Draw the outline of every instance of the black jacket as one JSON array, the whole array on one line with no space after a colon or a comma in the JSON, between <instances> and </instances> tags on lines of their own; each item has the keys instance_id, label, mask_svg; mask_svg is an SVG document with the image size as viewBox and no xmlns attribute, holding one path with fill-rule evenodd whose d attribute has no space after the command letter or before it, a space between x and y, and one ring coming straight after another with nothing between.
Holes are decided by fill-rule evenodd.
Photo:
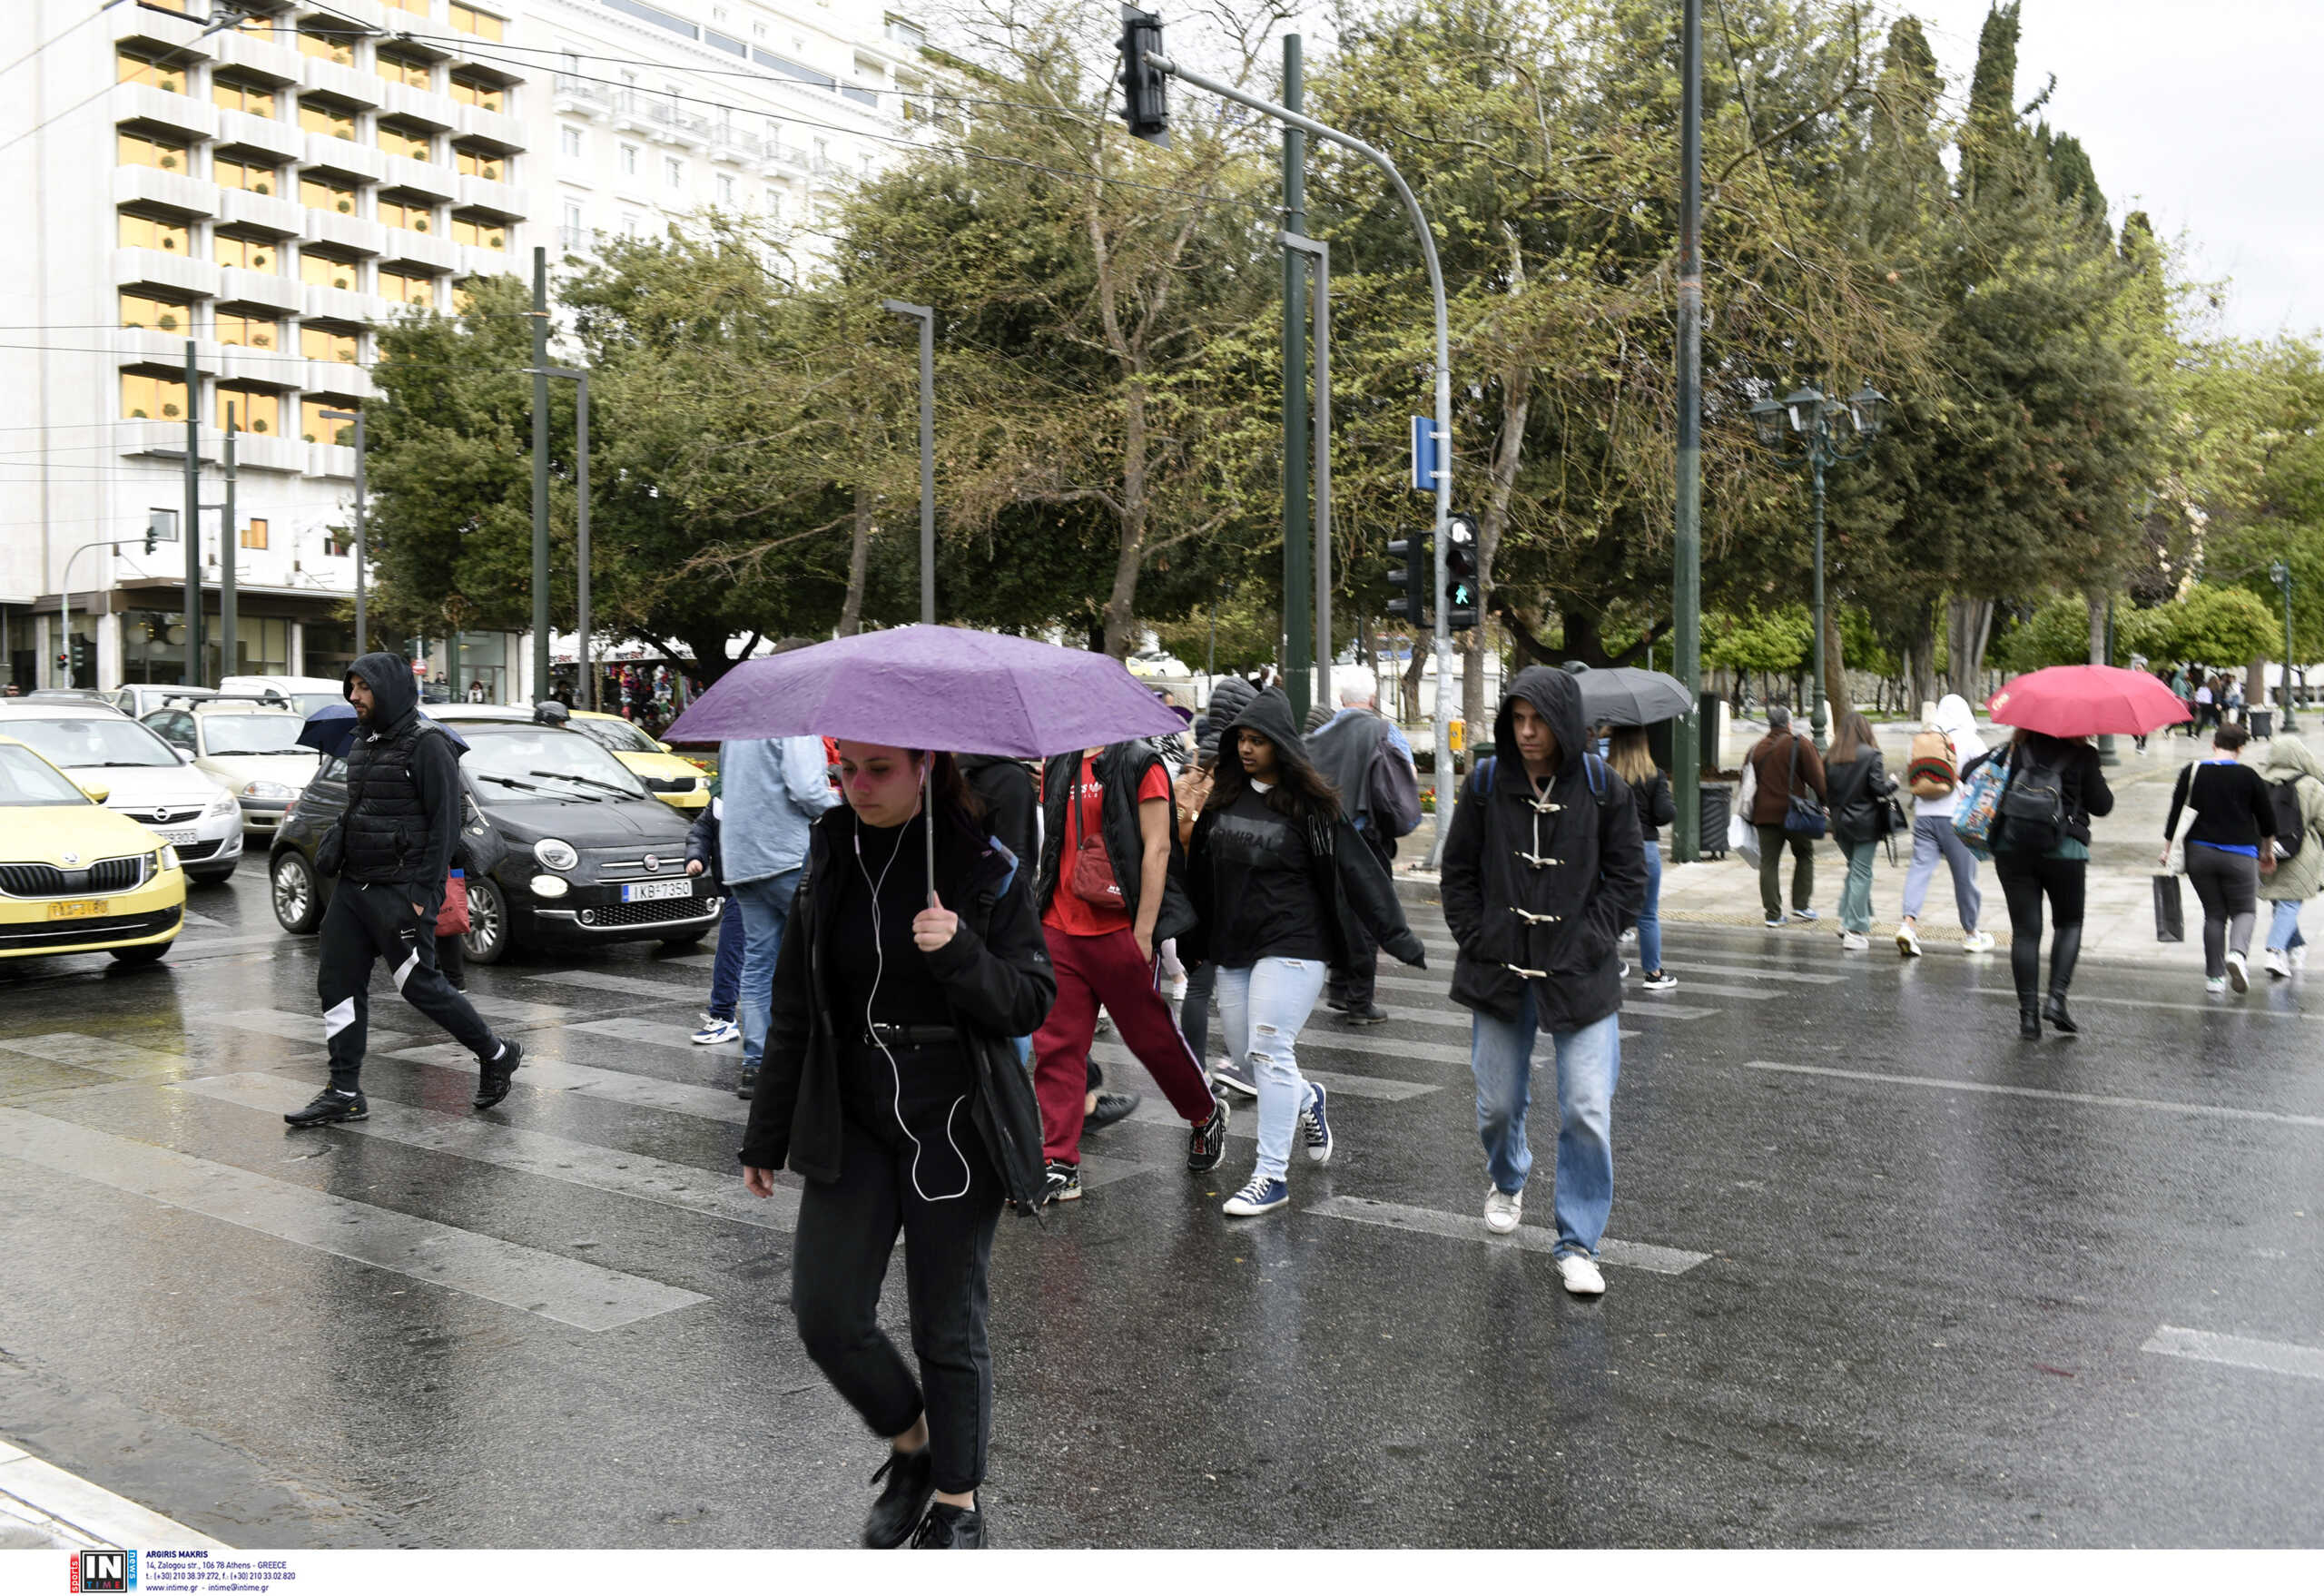
<instances>
[{"instance_id":1,"label":"black jacket","mask_svg":"<svg viewBox=\"0 0 2324 1596\"><path fill-rule=\"evenodd\" d=\"M939 896L960 916L961 926L950 944L924 957L923 977L937 981L970 1053L976 1081L970 1116L1012 1203L1029 1214L1044 1192L1043 1130L1029 1080L1010 1039L1032 1034L1048 1014L1057 986L1024 871L962 825L940 824L936 875ZM762 1068L738 1158L746 1166L771 1169L785 1166L813 1181L830 1183L840 1176L842 1143L840 1056L843 1039L860 1029L834 1013L828 971L837 861L852 848L856 815L845 805L825 812L811 826L804 878L778 951ZM919 849L916 831L902 845Z\"/></svg>"},{"instance_id":2,"label":"black jacket","mask_svg":"<svg viewBox=\"0 0 2324 1596\"><path fill-rule=\"evenodd\" d=\"M1984 757L2006 756L2010 767L2009 783L2014 783L2030 759L2060 772L2067 836L2086 845L2092 839L2090 819L2110 814L2115 799L2104 778L2096 747L2085 741L2065 740L2035 732L2023 746L2008 745ZM1992 849L1996 853L2012 851L2006 820L1996 818ZM1973 761L1963 772L1964 780L1983 760Z\"/></svg>"},{"instance_id":3,"label":"black jacket","mask_svg":"<svg viewBox=\"0 0 2324 1596\"><path fill-rule=\"evenodd\" d=\"M1888 834L1886 803L1897 785L1886 773L1883 754L1877 748L1865 747L1852 762L1826 762L1827 800L1830 812L1832 834L1837 842L1855 844L1874 842Z\"/></svg>"},{"instance_id":4,"label":"black jacket","mask_svg":"<svg viewBox=\"0 0 2324 1596\"><path fill-rule=\"evenodd\" d=\"M431 907L440 902L462 820L458 750L436 723L419 714L418 688L409 661L401 655L376 652L358 657L343 675L343 693L360 678L374 696L369 719L360 722L348 752L349 806L340 823L344 845L342 877L350 882L400 885L409 891L413 901Z\"/></svg>"},{"instance_id":5,"label":"black jacket","mask_svg":"<svg viewBox=\"0 0 2324 1596\"><path fill-rule=\"evenodd\" d=\"M1006 756L960 754L955 759L965 783L985 807L983 823L988 833L999 840L1029 872L1036 867L1036 793L1031 773L1020 761Z\"/></svg>"},{"instance_id":6,"label":"black jacket","mask_svg":"<svg viewBox=\"0 0 2324 1596\"><path fill-rule=\"evenodd\" d=\"M1531 979L1540 1028L1559 1032L1591 1024L1619 1010L1621 994L1616 947L1620 931L1634 921L1644 902L1645 862L1635 803L1628 783L1588 750L1578 684L1564 671L1530 665L1516 677L1497 714L1490 791L1472 773L1454 813L1442 863L1443 914L1460 949L1452 986L1452 999L1473 1010L1513 1022ZM1561 752L1560 764L1539 800L1515 747L1513 704L1521 696L1549 723Z\"/></svg>"},{"instance_id":7,"label":"black jacket","mask_svg":"<svg viewBox=\"0 0 2324 1596\"><path fill-rule=\"evenodd\" d=\"M1409 926L1388 872L1344 813L1328 823L1310 820L1306 838L1326 942L1334 967L1346 966L1355 947L1351 926L1359 919L1380 947L1408 966L1425 968L1424 948ZM1236 718L1222 727L1220 767L1237 758L1232 733L1246 724L1265 735L1276 747L1280 761L1312 768L1285 695L1277 687L1257 693ZM1180 957L1206 958L1215 886L1208 841L1218 812L1207 803L1192 833L1188 847L1187 876L1198 924L1180 935Z\"/></svg>"},{"instance_id":8,"label":"black jacket","mask_svg":"<svg viewBox=\"0 0 2324 1596\"><path fill-rule=\"evenodd\" d=\"M690 864L699 860L704 866L701 880L711 892L723 892L724 886L720 855L721 823L720 816L721 800L714 797L698 813L688 832L685 848L685 860Z\"/></svg>"},{"instance_id":9,"label":"black jacket","mask_svg":"<svg viewBox=\"0 0 2324 1596\"><path fill-rule=\"evenodd\" d=\"M1651 781L1641 784L1632 784L1631 789L1636 805L1642 841L1658 841L1659 826L1673 823L1676 813L1675 802L1667 773L1658 768Z\"/></svg>"},{"instance_id":10,"label":"black jacket","mask_svg":"<svg viewBox=\"0 0 2324 1596\"><path fill-rule=\"evenodd\" d=\"M1144 852L1137 794L1148 769L1165 768L1159 755L1142 740L1108 744L1095 761L1094 773L1102 789L1100 830L1108 858L1122 892L1124 907L1135 925L1139 907ZM1079 835L1067 802L1078 779L1082 751L1077 750L1048 760L1043 779L1044 834L1040 852L1036 920L1046 913L1059 888L1067 848L1078 844ZM1177 847L1176 825L1169 826L1172 854L1153 933L1154 945L1186 933L1194 926L1195 913L1186 892L1183 858Z\"/></svg>"}]
</instances>

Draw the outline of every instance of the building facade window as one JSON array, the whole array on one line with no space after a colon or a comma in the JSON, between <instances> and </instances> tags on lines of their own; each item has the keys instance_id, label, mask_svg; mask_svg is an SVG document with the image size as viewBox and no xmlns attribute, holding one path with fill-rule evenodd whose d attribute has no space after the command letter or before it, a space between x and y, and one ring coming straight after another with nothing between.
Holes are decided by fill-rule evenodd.
<instances>
[{"instance_id":1,"label":"building facade window","mask_svg":"<svg viewBox=\"0 0 2324 1596\"><path fill-rule=\"evenodd\" d=\"M213 234L212 256L219 265L273 275L281 272L281 251L272 240L248 237L229 233Z\"/></svg>"},{"instance_id":2,"label":"building facade window","mask_svg":"<svg viewBox=\"0 0 2324 1596\"><path fill-rule=\"evenodd\" d=\"M353 439L353 423L325 419L320 413L325 410L354 410L360 408L355 402L321 397L310 397L301 400L300 408L300 434L304 441L351 446ZM327 552L337 554L351 552L351 542L343 549L327 548Z\"/></svg>"},{"instance_id":3,"label":"building facade window","mask_svg":"<svg viewBox=\"0 0 2324 1596\"><path fill-rule=\"evenodd\" d=\"M221 108L271 119L276 115L277 99L275 92L271 86L213 74L212 88L213 103Z\"/></svg>"},{"instance_id":4,"label":"building facade window","mask_svg":"<svg viewBox=\"0 0 2324 1596\"><path fill-rule=\"evenodd\" d=\"M147 248L183 255L189 251L189 232L184 223L124 212L119 214L119 243L125 247Z\"/></svg>"},{"instance_id":5,"label":"building facade window","mask_svg":"<svg viewBox=\"0 0 2324 1596\"><path fill-rule=\"evenodd\" d=\"M281 435L281 397L272 391L221 385L215 389L213 399L213 424L222 430L228 426L228 405L233 406L233 423L240 430L270 436Z\"/></svg>"},{"instance_id":6,"label":"building facade window","mask_svg":"<svg viewBox=\"0 0 2324 1596\"><path fill-rule=\"evenodd\" d=\"M506 91L501 85L470 74L455 74L449 80L450 95L456 102L495 113L501 113L506 111Z\"/></svg>"},{"instance_id":7,"label":"building facade window","mask_svg":"<svg viewBox=\"0 0 2324 1596\"><path fill-rule=\"evenodd\" d=\"M497 153L478 149L462 147L455 149L455 166L458 172L495 182L509 181L507 159Z\"/></svg>"},{"instance_id":8,"label":"building facade window","mask_svg":"<svg viewBox=\"0 0 2324 1596\"><path fill-rule=\"evenodd\" d=\"M684 188L684 165L678 159L665 157L665 185L672 190L679 190Z\"/></svg>"},{"instance_id":9,"label":"building facade window","mask_svg":"<svg viewBox=\"0 0 2324 1596\"><path fill-rule=\"evenodd\" d=\"M451 221L451 235L454 241L494 251L505 251L507 229L505 222L494 219L456 216Z\"/></svg>"},{"instance_id":10,"label":"building facade window","mask_svg":"<svg viewBox=\"0 0 2324 1596\"><path fill-rule=\"evenodd\" d=\"M241 529L239 539L241 547L263 550L269 547L270 522L263 518L253 518Z\"/></svg>"},{"instance_id":11,"label":"building facade window","mask_svg":"<svg viewBox=\"0 0 2324 1596\"><path fill-rule=\"evenodd\" d=\"M358 289L360 269L355 261L317 251L311 245L301 248L300 262L300 280L308 284L352 291Z\"/></svg>"},{"instance_id":12,"label":"building facade window","mask_svg":"<svg viewBox=\"0 0 2324 1596\"><path fill-rule=\"evenodd\" d=\"M116 155L120 163L182 172L188 170L189 146L184 143L145 133L123 132L117 136Z\"/></svg>"},{"instance_id":13,"label":"building facade window","mask_svg":"<svg viewBox=\"0 0 2324 1596\"><path fill-rule=\"evenodd\" d=\"M764 191L764 206L767 216L779 222L783 217L783 197L781 190L770 185Z\"/></svg>"},{"instance_id":14,"label":"building facade window","mask_svg":"<svg viewBox=\"0 0 2324 1596\"><path fill-rule=\"evenodd\" d=\"M308 208L345 214L354 214L356 193L353 186L326 177L306 174L299 180L299 199Z\"/></svg>"},{"instance_id":15,"label":"building facade window","mask_svg":"<svg viewBox=\"0 0 2324 1596\"><path fill-rule=\"evenodd\" d=\"M582 130L567 125L560 128L560 146L562 154L567 157L579 158L584 154L584 142Z\"/></svg>"},{"instance_id":16,"label":"building facade window","mask_svg":"<svg viewBox=\"0 0 2324 1596\"><path fill-rule=\"evenodd\" d=\"M189 305L125 291L120 294L121 325L124 328L141 329L183 334L192 329L192 310Z\"/></svg>"},{"instance_id":17,"label":"building facade window","mask_svg":"<svg viewBox=\"0 0 2324 1596\"><path fill-rule=\"evenodd\" d=\"M421 90L432 89L432 67L426 58L385 49L375 51L374 66L378 75L391 82Z\"/></svg>"},{"instance_id":18,"label":"building facade window","mask_svg":"<svg viewBox=\"0 0 2324 1596\"><path fill-rule=\"evenodd\" d=\"M280 174L277 170L259 163L225 159L214 157L212 165L212 180L222 188L237 189L263 195L272 195L280 186Z\"/></svg>"},{"instance_id":19,"label":"building facade window","mask_svg":"<svg viewBox=\"0 0 2324 1596\"><path fill-rule=\"evenodd\" d=\"M186 391L182 379L126 370L121 374L121 417L126 419L182 419L185 414Z\"/></svg>"},{"instance_id":20,"label":"building facade window","mask_svg":"<svg viewBox=\"0 0 2324 1596\"><path fill-rule=\"evenodd\" d=\"M423 233L432 233L435 230L433 205L424 200L381 196L377 202L378 219L387 227Z\"/></svg>"},{"instance_id":21,"label":"building facade window","mask_svg":"<svg viewBox=\"0 0 2324 1596\"><path fill-rule=\"evenodd\" d=\"M454 29L486 40L497 41L502 39L505 24L498 16L457 2L449 6L449 24Z\"/></svg>"},{"instance_id":22,"label":"building facade window","mask_svg":"<svg viewBox=\"0 0 2324 1596\"><path fill-rule=\"evenodd\" d=\"M342 364L359 364L359 336L352 331L309 323L301 326L300 332L300 352L306 359Z\"/></svg>"},{"instance_id":23,"label":"building facade window","mask_svg":"<svg viewBox=\"0 0 2324 1596\"><path fill-rule=\"evenodd\" d=\"M334 20L316 22L301 27L297 34L297 47L300 54L342 65L354 65L353 40L357 25Z\"/></svg>"},{"instance_id":24,"label":"building facade window","mask_svg":"<svg viewBox=\"0 0 2324 1596\"><path fill-rule=\"evenodd\" d=\"M301 130L352 141L358 138L353 111L331 103L309 98L300 100L298 119Z\"/></svg>"},{"instance_id":25,"label":"building facade window","mask_svg":"<svg viewBox=\"0 0 2324 1596\"><path fill-rule=\"evenodd\" d=\"M281 348L281 327L279 321L268 317L222 310L215 314L214 338L221 345L270 350Z\"/></svg>"},{"instance_id":26,"label":"building facade window","mask_svg":"<svg viewBox=\"0 0 2324 1596\"><path fill-rule=\"evenodd\" d=\"M625 175L635 175L637 169L639 150L635 145L623 144L620 148L619 168Z\"/></svg>"},{"instance_id":27,"label":"building facade window","mask_svg":"<svg viewBox=\"0 0 2324 1596\"><path fill-rule=\"evenodd\" d=\"M123 45L116 49L116 81L142 84L169 92L182 94L185 89L185 74L182 68L159 63L157 53L130 45Z\"/></svg>"},{"instance_id":28,"label":"building facade window","mask_svg":"<svg viewBox=\"0 0 2324 1596\"><path fill-rule=\"evenodd\" d=\"M717 182L718 202L722 206L732 207L735 200L735 182L733 176L722 173L718 176Z\"/></svg>"},{"instance_id":29,"label":"building facade window","mask_svg":"<svg viewBox=\"0 0 2324 1596\"><path fill-rule=\"evenodd\" d=\"M404 124L381 122L377 130L377 145L387 153L425 163L432 158L432 137L426 130Z\"/></svg>"},{"instance_id":30,"label":"building facade window","mask_svg":"<svg viewBox=\"0 0 2324 1596\"><path fill-rule=\"evenodd\" d=\"M423 274L409 274L381 268L377 272L377 293L397 302L433 306L435 301L434 279Z\"/></svg>"}]
</instances>

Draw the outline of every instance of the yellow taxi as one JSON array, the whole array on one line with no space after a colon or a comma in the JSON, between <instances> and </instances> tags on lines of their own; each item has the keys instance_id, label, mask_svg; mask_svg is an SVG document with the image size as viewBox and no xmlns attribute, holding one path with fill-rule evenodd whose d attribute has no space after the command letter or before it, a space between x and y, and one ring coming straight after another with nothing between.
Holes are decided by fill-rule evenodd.
<instances>
[{"instance_id":1,"label":"yellow taxi","mask_svg":"<svg viewBox=\"0 0 2324 1596\"><path fill-rule=\"evenodd\" d=\"M185 880L175 849L134 821L104 806L105 791L83 788L28 745L0 734L0 958L105 951L122 963L147 963L162 957L184 923Z\"/></svg>"},{"instance_id":2,"label":"yellow taxi","mask_svg":"<svg viewBox=\"0 0 2324 1596\"><path fill-rule=\"evenodd\" d=\"M701 766L672 752L668 744L658 742L629 720L616 714L576 710L570 713L569 729L585 734L607 749L657 797L678 811L698 811L710 802L709 779Z\"/></svg>"}]
</instances>

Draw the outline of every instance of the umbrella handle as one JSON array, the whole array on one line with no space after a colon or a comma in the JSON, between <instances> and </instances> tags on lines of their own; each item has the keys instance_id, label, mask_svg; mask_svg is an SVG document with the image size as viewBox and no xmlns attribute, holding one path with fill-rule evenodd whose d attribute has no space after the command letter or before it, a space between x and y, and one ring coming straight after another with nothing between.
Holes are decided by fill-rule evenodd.
<instances>
[{"instance_id":1,"label":"umbrella handle","mask_svg":"<svg viewBox=\"0 0 2324 1596\"><path fill-rule=\"evenodd\" d=\"M931 803L932 797L932 769L936 751L929 750L923 753L921 806L926 851L926 874L928 908L940 907L934 881L935 859L935 839Z\"/></svg>"}]
</instances>

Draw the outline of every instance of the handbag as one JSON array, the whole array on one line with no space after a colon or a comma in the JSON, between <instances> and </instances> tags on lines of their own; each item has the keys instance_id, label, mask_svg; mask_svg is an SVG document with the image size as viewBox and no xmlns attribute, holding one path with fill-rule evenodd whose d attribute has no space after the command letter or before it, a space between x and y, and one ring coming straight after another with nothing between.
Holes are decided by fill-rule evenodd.
<instances>
[{"instance_id":1,"label":"handbag","mask_svg":"<svg viewBox=\"0 0 2324 1596\"><path fill-rule=\"evenodd\" d=\"M2006 759L1996 755L1979 763L1963 783L1952 821L1957 836L1978 858L1989 858L1992 835L2002 793L2007 783L2008 772Z\"/></svg>"},{"instance_id":2,"label":"handbag","mask_svg":"<svg viewBox=\"0 0 2324 1596\"><path fill-rule=\"evenodd\" d=\"M1755 870L1760 865L1761 852L1757 830L1741 813L1729 815L1727 835L1728 848Z\"/></svg>"},{"instance_id":3,"label":"handbag","mask_svg":"<svg viewBox=\"0 0 2324 1596\"><path fill-rule=\"evenodd\" d=\"M1082 818L1084 799L1079 783L1071 795L1076 842L1069 884L1075 895L1089 904L1120 909L1126 902L1102 837L1091 838L1084 833ZM1095 781L1094 762L1088 767L1092 785Z\"/></svg>"},{"instance_id":4,"label":"handbag","mask_svg":"<svg viewBox=\"0 0 2324 1596\"><path fill-rule=\"evenodd\" d=\"M1799 742L1795 733L1791 753L1790 790L1782 826L1787 833L1816 839L1823 837L1827 830L1827 815L1823 804L1810 793L1798 793Z\"/></svg>"},{"instance_id":5,"label":"handbag","mask_svg":"<svg viewBox=\"0 0 2324 1596\"><path fill-rule=\"evenodd\" d=\"M2180 877L2176 874L2157 874L2152 877L2157 938L2159 942L2184 942L2184 921Z\"/></svg>"}]
</instances>

